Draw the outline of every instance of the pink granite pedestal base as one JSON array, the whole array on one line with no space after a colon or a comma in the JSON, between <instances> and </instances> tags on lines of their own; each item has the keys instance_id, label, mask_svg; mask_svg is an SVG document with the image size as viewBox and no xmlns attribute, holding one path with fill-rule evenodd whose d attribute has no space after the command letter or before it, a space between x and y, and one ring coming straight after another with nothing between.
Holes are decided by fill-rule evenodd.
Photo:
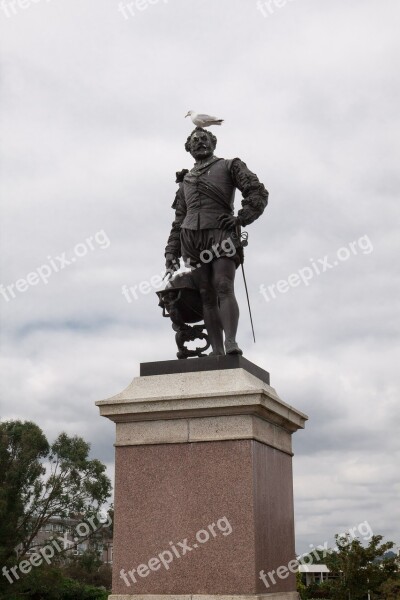
<instances>
[{"instance_id":1,"label":"pink granite pedestal base","mask_svg":"<svg viewBox=\"0 0 400 600\"><path fill-rule=\"evenodd\" d=\"M304 424L305 416L281 401L271 387L242 369L235 369L226 374L217 372L188 373L137 378L125 392L111 400L99 402L102 414L117 422L113 580L113 593L109 600L179 600L270 598L281 600L297 600L295 576L291 563L295 557L292 476L291 434ZM264 581L260 578L260 571L273 576Z\"/></svg>"}]
</instances>

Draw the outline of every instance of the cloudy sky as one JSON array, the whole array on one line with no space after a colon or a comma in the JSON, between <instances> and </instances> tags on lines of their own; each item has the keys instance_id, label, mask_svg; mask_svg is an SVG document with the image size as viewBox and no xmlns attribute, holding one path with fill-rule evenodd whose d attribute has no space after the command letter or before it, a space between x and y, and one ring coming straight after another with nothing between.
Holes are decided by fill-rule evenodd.
<instances>
[{"instance_id":1,"label":"cloudy sky","mask_svg":"<svg viewBox=\"0 0 400 600\"><path fill-rule=\"evenodd\" d=\"M271 372L271 382L283 399L309 415L306 430L295 434L295 496L297 551L334 539L333 535L367 520L373 530L400 544L399 271L399 104L400 7L397 0L278 0L256 4L256 0L160 0L145 4L115 0L4 0L1 4L1 278L1 418L35 420L52 439L63 429L91 441L93 453L113 468L114 424L99 417L94 402L120 392L139 372L139 362L173 359L176 351L169 321L162 319L154 292L125 300L122 285L135 286L162 272L164 247L173 215L170 207L175 193L175 171L192 165L183 145L192 125L184 116L190 108L226 119L218 134L217 155L229 158L240 156L270 189L270 204L262 218L251 226L246 268L258 339L254 346L240 277L236 287L242 309L239 340L247 358Z\"/></svg>"}]
</instances>

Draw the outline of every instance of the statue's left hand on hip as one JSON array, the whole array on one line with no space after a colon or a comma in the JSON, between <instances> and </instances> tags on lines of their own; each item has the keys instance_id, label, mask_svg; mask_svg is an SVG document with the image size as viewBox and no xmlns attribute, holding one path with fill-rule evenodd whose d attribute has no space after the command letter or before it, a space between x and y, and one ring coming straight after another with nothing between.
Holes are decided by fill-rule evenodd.
<instances>
[{"instance_id":1,"label":"statue's left hand on hip","mask_svg":"<svg viewBox=\"0 0 400 600\"><path fill-rule=\"evenodd\" d=\"M228 230L232 230L236 229L237 221L237 217L236 217L232 215L221 215L218 217L220 228L223 229Z\"/></svg>"}]
</instances>

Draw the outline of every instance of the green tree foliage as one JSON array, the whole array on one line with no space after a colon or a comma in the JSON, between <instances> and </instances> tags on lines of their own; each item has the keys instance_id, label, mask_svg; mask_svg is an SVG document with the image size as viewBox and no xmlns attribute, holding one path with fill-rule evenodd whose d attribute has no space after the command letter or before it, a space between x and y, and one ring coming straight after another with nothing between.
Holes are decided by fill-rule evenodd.
<instances>
[{"instance_id":1,"label":"green tree foliage","mask_svg":"<svg viewBox=\"0 0 400 600\"><path fill-rule=\"evenodd\" d=\"M89 551L79 556L70 556L62 563L55 562L49 565L44 564L37 568L33 569L26 575L22 577L0 593L0 600L107 600L109 591L111 587L111 566L101 563L97 553Z\"/></svg>"},{"instance_id":2,"label":"green tree foliage","mask_svg":"<svg viewBox=\"0 0 400 600\"><path fill-rule=\"evenodd\" d=\"M107 589L111 589L111 576L112 574L110 565L103 564L99 557L99 553L90 549L81 555L71 557L70 559L63 569L66 576L79 582L96 586L102 586Z\"/></svg>"},{"instance_id":3,"label":"green tree foliage","mask_svg":"<svg viewBox=\"0 0 400 600\"><path fill-rule=\"evenodd\" d=\"M34 498L39 496L43 486L42 479L45 474L45 469L42 463L49 454L50 447L42 431L34 423L17 421L0 423L0 564L5 563L10 556L14 554L14 548L19 544L30 537L29 532L34 522L29 520L30 514L34 518L32 507Z\"/></svg>"},{"instance_id":4,"label":"green tree foliage","mask_svg":"<svg viewBox=\"0 0 400 600\"><path fill-rule=\"evenodd\" d=\"M302 580L302 576L299 570L296 574L296 589L300 596L301 600L307 600L308 598L307 593L307 589L305 585Z\"/></svg>"},{"instance_id":5,"label":"green tree foliage","mask_svg":"<svg viewBox=\"0 0 400 600\"><path fill-rule=\"evenodd\" d=\"M60 568L46 565L42 568L38 568L31 571L28 576L19 582L17 586L13 585L7 591L0 595L1 600L107 600L108 594L105 588L101 588L86 584L66 577Z\"/></svg>"},{"instance_id":6,"label":"green tree foliage","mask_svg":"<svg viewBox=\"0 0 400 600\"><path fill-rule=\"evenodd\" d=\"M99 460L89 458L90 445L78 436L70 437L64 433L60 434L53 444L49 443L40 428L32 422L10 421L0 423L0 566L14 564L31 547L41 527L52 517L66 518L79 514L84 521L91 516L98 514L101 507L110 495L111 483L105 472L106 468ZM0 590L5 579L0 576Z\"/></svg>"},{"instance_id":7,"label":"green tree foliage","mask_svg":"<svg viewBox=\"0 0 400 600\"><path fill-rule=\"evenodd\" d=\"M385 600L400 600L400 574L384 582L380 588L382 598Z\"/></svg>"},{"instance_id":8,"label":"green tree foliage","mask_svg":"<svg viewBox=\"0 0 400 600\"><path fill-rule=\"evenodd\" d=\"M330 593L332 600L366 600L369 590L372 598L382 598L379 589L388 579L393 578L398 570L395 558L384 556L386 552L395 546L393 542L382 543L383 538L380 534L373 536L365 548L358 539L353 539L350 535L342 536L335 536L337 546L337 550L328 554L326 558L326 563L331 572L340 574L339 578L328 583Z\"/></svg>"},{"instance_id":9,"label":"green tree foliage","mask_svg":"<svg viewBox=\"0 0 400 600\"><path fill-rule=\"evenodd\" d=\"M45 565L37 569L33 569L27 577L22 579L16 584L8 586L0 594L1 600L22 600L26 598L30 600L58 600L57 592L61 587L63 581L63 577L60 570L51 566Z\"/></svg>"},{"instance_id":10,"label":"green tree foliage","mask_svg":"<svg viewBox=\"0 0 400 600\"><path fill-rule=\"evenodd\" d=\"M326 556L329 549L322 549L314 548L311 553L301 555L301 562L304 562L306 564L326 564Z\"/></svg>"}]
</instances>

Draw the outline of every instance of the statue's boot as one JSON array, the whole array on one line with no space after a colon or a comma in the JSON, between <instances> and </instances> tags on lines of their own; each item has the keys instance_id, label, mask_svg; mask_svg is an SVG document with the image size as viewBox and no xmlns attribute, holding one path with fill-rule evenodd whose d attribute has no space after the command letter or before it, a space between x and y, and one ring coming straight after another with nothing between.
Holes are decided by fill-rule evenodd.
<instances>
[{"instance_id":1,"label":"statue's boot","mask_svg":"<svg viewBox=\"0 0 400 600\"><path fill-rule=\"evenodd\" d=\"M225 342L225 350L227 355L238 354L242 356L243 352L239 347L236 341L227 339Z\"/></svg>"},{"instance_id":2,"label":"statue's boot","mask_svg":"<svg viewBox=\"0 0 400 600\"><path fill-rule=\"evenodd\" d=\"M211 351L213 352L211 352L207 355L208 357L217 356L224 356L224 354L222 353Z\"/></svg>"}]
</instances>

